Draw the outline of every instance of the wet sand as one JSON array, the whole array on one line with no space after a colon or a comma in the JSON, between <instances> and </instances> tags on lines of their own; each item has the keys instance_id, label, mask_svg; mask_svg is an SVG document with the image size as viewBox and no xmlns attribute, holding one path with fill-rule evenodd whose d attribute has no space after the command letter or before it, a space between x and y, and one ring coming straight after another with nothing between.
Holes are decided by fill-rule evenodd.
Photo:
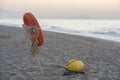
<instances>
[{"instance_id":1,"label":"wet sand","mask_svg":"<svg viewBox=\"0 0 120 80\"><path fill-rule=\"evenodd\" d=\"M120 42L117 42L105 40L94 38L82 36L78 36L60 33L51 32L47 31L44 31L45 41L44 45L40 47L39 48L39 58L41 62L42 66L44 70L44 75L41 75L38 70L38 66L36 60L34 56L32 56L30 48L31 44L30 40L29 39L25 39L26 35L25 30L21 28L16 28L11 26L11 27L0 25L0 80L120 80ZM60 68L53 66L57 64L65 66L70 59L79 59L83 61L90 70L92 70L92 73L86 74L78 74L66 76L63 76L64 72L66 72L67 71L62 68Z\"/></svg>"}]
</instances>

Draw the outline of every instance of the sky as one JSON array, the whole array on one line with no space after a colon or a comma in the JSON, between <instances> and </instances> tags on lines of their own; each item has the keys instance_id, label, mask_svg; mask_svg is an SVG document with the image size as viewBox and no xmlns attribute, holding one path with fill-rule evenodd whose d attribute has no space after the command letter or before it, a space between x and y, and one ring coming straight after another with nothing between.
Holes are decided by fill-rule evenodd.
<instances>
[{"instance_id":1,"label":"sky","mask_svg":"<svg viewBox=\"0 0 120 80\"><path fill-rule=\"evenodd\" d=\"M11 11L15 11L21 13L28 12L32 12L36 14L37 15L45 17L64 17L62 18L67 17L78 17L82 16L82 17L86 16L99 17L120 17L120 0L0 0L0 9L10 10Z\"/></svg>"}]
</instances>

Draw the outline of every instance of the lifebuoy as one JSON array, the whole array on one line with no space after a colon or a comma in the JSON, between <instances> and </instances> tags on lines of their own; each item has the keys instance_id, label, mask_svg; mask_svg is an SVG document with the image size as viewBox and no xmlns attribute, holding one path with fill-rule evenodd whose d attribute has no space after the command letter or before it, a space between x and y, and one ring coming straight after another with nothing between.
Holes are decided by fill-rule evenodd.
<instances>
[{"instance_id":1,"label":"lifebuoy","mask_svg":"<svg viewBox=\"0 0 120 80\"><path fill-rule=\"evenodd\" d=\"M28 27L35 26L39 31L38 30L39 34L38 32L39 35L37 39L37 45L39 46L43 45L44 41L44 38L42 30L37 20L32 13L28 12L23 15L23 19L24 25L26 25ZM32 34L31 37L33 38L37 36L36 34Z\"/></svg>"}]
</instances>

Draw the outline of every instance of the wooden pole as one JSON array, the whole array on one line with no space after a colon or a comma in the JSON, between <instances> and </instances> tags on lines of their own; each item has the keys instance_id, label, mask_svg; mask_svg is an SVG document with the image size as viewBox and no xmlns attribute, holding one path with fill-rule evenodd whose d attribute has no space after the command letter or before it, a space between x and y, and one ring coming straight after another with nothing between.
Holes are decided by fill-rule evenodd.
<instances>
[{"instance_id":1,"label":"wooden pole","mask_svg":"<svg viewBox=\"0 0 120 80\"><path fill-rule=\"evenodd\" d=\"M35 57L39 67L40 71L42 75L44 74L43 71L39 58L37 53L35 56Z\"/></svg>"},{"instance_id":2,"label":"wooden pole","mask_svg":"<svg viewBox=\"0 0 120 80\"><path fill-rule=\"evenodd\" d=\"M33 56L35 56L37 63L39 67L40 71L42 75L44 74L43 71L40 61L38 55L39 54L38 51L38 47L36 43L37 39L39 35L39 30L35 27L37 26L32 25L34 26L28 27L26 25L22 25L24 29L25 29L28 34L28 36L30 36L35 32L36 32L36 38L34 39L32 39L32 36L31 39L30 39L32 43L31 49ZM33 30L34 28L35 30L36 31Z\"/></svg>"}]
</instances>

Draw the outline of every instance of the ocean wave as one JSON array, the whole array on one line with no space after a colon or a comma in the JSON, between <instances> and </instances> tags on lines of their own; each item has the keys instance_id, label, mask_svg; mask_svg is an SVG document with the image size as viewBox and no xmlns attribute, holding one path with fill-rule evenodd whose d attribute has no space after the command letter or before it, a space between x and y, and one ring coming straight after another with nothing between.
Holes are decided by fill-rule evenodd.
<instances>
[{"instance_id":1,"label":"ocean wave","mask_svg":"<svg viewBox=\"0 0 120 80\"><path fill-rule=\"evenodd\" d=\"M117 31L113 31L101 32L103 31L99 32L95 31L91 33L95 34L99 34L100 36L100 34L105 35L118 36L120 36L120 33L116 32Z\"/></svg>"},{"instance_id":2,"label":"ocean wave","mask_svg":"<svg viewBox=\"0 0 120 80\"><path fill-rule=\"evenodd\" d=\"M17 27L21 27L22 25L21 26L17 24L9 23L0 23L0 25L10 26Z\"/></svg>"},{"instance_id":3,"label":"ocean wave","mask_svg":"<svg viewBox=\"0 0 120 80\"><path fill-rule=\"evenodd\" d=\"M76 30L68 29L58 26L60 27L56 26L50 26L46 28L48 29L46 30L50 31L64 33L76 35L81 35L86 36L99 38L106 39L110 40L119 41L120 37L120 33L119 29L115 28L117 29L111 29L113 28L109 29L105 28L107 29L103 28L105 29L96 30L98 29L86 31L84 30L78 30L80 29Z\"/></svg>"},{"instance_id":4,"label":"ocean wave","mask_svg":"<svg viewBox=\"0 0 120 80\"><path fill-rule=\"evenodd\" d=\"M108 20L107 23L103 21L99 20L101 21L92 20L93 23L88 22L88 20L73 20L71 23L71 20L63 21L65 20L58 20L58 22L55 21L57 20L43 20L42 22L42 19L40 24L42 29L47 31L51 31L55 32L64 33L76 35L80 35L92 37L103 38L103 39L108 38L110 41L111 39L116 40L116 39L120 40L120 22L115 20L116 21L112 20L114 21L109 20L111 21ZM21 19L3 19L1 20L0 21L0 25L12 26L17 27L22 27L22 25L23 23ZM88 24L89 23L91 24Z\"/></svg>"},{"instance_id":5,"label":"ocean wave","mask_svg":"<svg viewBox=\"0 0 120 80\"><path fill-rule=\"evenodd\" d=\"M48 28L46 29L50 31L61 32L73 34L78 34L76 35L81 34L86 34L84 33L89 34L90 32L90 34L103 35L116 36L117 37L118 36L119 38L120 34L120 30L118 29L114 30L116 29L110 29L98 30L86 31L80 30L76 30L68 29L60 27L55 26L51 26Z\"/></svg>"},{"instance_id":6,"label":"ocean wave","mask_svg":"<svg viewBox=\"0 0 120 80\"><path fill-rule=\"evenodd\" d=\"M51 27L47 28L47 30L52 31L58 32L71 33L80 33L80 31L69 29L64 28L55 26L49 26Z\"/></svg>"}]
</instances>

